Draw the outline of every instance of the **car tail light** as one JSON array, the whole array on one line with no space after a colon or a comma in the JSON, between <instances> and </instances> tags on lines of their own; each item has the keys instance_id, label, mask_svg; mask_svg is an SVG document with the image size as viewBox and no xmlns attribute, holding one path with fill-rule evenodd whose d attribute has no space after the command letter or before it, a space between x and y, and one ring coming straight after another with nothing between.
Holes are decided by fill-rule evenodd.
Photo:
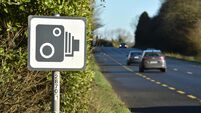
<instances>
[{"instance_id":1,"label":"car tail light","mask_svg":"<svg viewBox=\"0 0 201 113\"><path fill-rule=\"evenodd\" d=\"M164 56L161 56L160 59L163 60L165 59Z\"/></svg>"}]
</instances>

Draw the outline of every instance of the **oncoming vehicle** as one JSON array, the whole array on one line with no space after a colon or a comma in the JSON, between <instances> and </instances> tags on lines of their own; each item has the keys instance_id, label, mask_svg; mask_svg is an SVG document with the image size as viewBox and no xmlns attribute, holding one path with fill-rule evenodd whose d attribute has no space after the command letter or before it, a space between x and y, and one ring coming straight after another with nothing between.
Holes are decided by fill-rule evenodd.
<instances>
[{"instance_id":1,"label":"oncoming vehicle","mask_svg":"<svg viewBox=\"0 0 201 113\"><path fill-rule=\"evenodd\" d=\"M167 69L166 64L165 56L161 53L161 51L159 50L144 50L142 55L141 62L139 66L139 72L144 72L144 70L149 69L160 69L161 72L166 72L166 67Z\"/></svg>"},{"instance_id":2,"label":"oncoming vehicle","mask_svg":"<svg viewBox=\"0 0 201 113\"><path fill-rule=\"evenodd\" d=\"M125 44L127 43L121 43L119 46L119 48L127 48L129 47Z\"/></svg>"},{"instance_id":3,"label":"oncoming vehicle","mask_svg":"<svg viewBox=\"0 0 201 113\"><path fill-rule=\"evenodd\" d=\"M127 57L127 65L129 65L133 63L139 63L141 59L142 53L142 51L140 50L133 50L131 51L130 51Z\"/></svg>"}]
</instances>

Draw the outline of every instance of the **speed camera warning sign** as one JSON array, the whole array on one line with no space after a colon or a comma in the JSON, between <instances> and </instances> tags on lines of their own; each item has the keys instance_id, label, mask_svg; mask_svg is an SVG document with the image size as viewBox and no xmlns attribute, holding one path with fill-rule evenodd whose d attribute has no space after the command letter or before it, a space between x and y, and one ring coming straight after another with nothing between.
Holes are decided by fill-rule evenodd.
<instances>
[{"instance_id":1,"label":"speed camera warning sign","mask_svg":"<svg viewBox=\"0 0 201 113\"><path fill-rule=\"evenodd\" d=\"M35 16L31 15L28 19L28 30L29 36L28 47L29 45L28 52L28 68L31 70L79 70L84 68L85 66L86 58L86 39L85 34L86 36L86 30L85 25L86 27L85 19L83 18L62 17L48 16Z\"/></svg>"}]
</instances>

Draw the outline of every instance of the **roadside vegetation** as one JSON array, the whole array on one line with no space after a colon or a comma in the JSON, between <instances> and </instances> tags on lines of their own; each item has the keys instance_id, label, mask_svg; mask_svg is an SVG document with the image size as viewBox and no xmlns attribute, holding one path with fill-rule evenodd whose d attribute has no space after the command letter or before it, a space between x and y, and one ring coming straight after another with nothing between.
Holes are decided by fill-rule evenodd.
<instances>
[{"instance_id":1,"label":"roadside vegetation","mask_svg":"<svg viewBox=\"0 0 201 113\"><path fill-rule=\"evenodd\" d=\"M87 23L87 52L87 65L85 71L61 72L61 113L68 113L87 112L89 102L88 97L90 93L91 88L94 77L94 73L90 64L91 55L90 54L90 44L92 27L92 21L93 9L90 5L94 2L90 0L76 0L72 1L56 0L17 0L0 0L0 63L0 112L3 113L51 113L51 101L52 89L51 72L35 71L29 71L27 68L27 55L28 51L27 46L28 35L27 31L28 25L28 15L38 15L51 16L56 13L58 13L62 16L71 16L86 17Z\"/></svg>"},{"instance_id":2,"label":"roadside vegetation","mask_svg":"<svg viewBox=\"0 0 201 113\"><path fill-rule=\"evenodd\" d=\"M96 46L100 46L111 47L113 46L113 43L111 41L104 39L98 39L96 42Z\"/></svg>"},{"instance_id":3,"label":"roadside vegetation","mask_svg":"<svg viewBox=\"0 0 201 113\"><path fill-rule=\"evenodd\" d=\"M95 73L95 78L92 89L91 94L90 102L90 106L89 113L130 113L130 111L128 109L125 105L125 104L121 102L119 98L114 91L111 86L108 82L104 77L101 72L99 67L94 60L93 67L94 65L93 69Z\"/></svg>"},{"instance_id":4,"label":"roadside vegetation","mask_svg":"<svg viewBox=\"0 0 201 113\"><path fill-rule=\"evenodd\" d=\"M201 57L197 56L199 57L193 56L187 56L183 55L176 53L178 54L174 53L165 53L165 56L172 58L174 58L187 61L192 62L194 62L201 63Z\"/></svg>"},{"instance_id":5,"label":"roadside vegetation","mask_svg":"<svg viewBox=\"0 0 201 113\"><path fill-rule=\"evenodd\" d=\"M195 57L201 56L201 23L201 12L200 14L201 6L201 1L199 0L164 0L162 5L157 15L151 18L148 14L147 12L144 12L140 15L139 20L135 34L136 43L135 47L142 48L155 48L163 50L172 53L172 52L177 53L188 56L197 56Z\"/></svg>"}]
</instances>

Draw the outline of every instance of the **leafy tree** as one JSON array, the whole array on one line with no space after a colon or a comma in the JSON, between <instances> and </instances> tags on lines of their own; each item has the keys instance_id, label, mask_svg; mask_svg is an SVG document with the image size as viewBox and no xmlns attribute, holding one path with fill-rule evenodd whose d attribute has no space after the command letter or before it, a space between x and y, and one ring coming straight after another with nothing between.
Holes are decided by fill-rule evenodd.
<instances>
[{"instance_id":1,"label":"leafy tree","mask_svg":"<svg viewBox=\"0 0 201 113\"><path fill-rule=\"evenodd\" d=\"M146 44L147 40L149 37L147 34L149 33L146 33L150 30L148 28L149 24L148 26L150 18L149 17L147 12L143 12L139 18L139 23L138 21L137 27L135 33L135 45L136 47L140 47L147 46Z\"/></svg>"},{"instance_id":2,"label":"leafy tree","mask_svg":"<svg viewBox=\"0 0 201 113\"><path fill-rule=\"evenodd\" d=\"M201 49L200 44L200 30L197 30L200 28L201 12L200 14L201 6L201 1L199 0L193 0L189 1L185 0L165 0L162 5L159 11L158 15L148 20L146 15L144 12L140 17L136 32L136 46L141 46L156 47L156 48L168 51L181 53L187 55L197 55L199 54ZM194 32L197 31L197 34ZM141 18L143 17L144 19Z\"/></svg>"}]
</instances>

